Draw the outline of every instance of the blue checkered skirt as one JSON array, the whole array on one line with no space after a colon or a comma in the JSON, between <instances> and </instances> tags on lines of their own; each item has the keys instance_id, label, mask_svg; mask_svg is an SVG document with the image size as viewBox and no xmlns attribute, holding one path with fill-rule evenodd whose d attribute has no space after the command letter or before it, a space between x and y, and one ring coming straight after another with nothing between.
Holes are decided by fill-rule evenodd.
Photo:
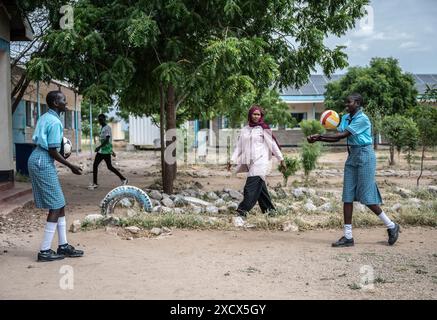
<instances>
[{"instance_id":1,"label":"blue checkered skirt","mask_svg":"<svg viewBox=\"0 0 437 320\"><path fill-rule=\"evenodd\" d=\"M65 200L57 173L56 167L54 163L54 159L49 155L48 151L40 147L36 147L33 151L28 161L29 174L31 181L35 204L36 208L53 209L59 209L65 206Z\"/></svg>"},{"instance_id":2,"label":"blue checkered skirt","mask_svg":"<svg viewBox=\"0 0 437 320\"><path fill-rule=\"evenodd\" d=\"M376 162L376 157L372 145L365 146L350 146L350 153L346 161L344 169L344 178L342 202L351 203L355 201L358 201L365 205L382 204L382 199L375 180Z\"/></svg>"}]
</instances>

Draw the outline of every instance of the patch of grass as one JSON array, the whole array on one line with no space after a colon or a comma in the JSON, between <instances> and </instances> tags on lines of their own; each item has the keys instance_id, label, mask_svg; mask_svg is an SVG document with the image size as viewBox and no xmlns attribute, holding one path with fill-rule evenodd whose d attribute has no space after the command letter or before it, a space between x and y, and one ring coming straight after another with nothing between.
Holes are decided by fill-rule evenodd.
<instances>
[{"instance_id":1,"label":"patch of grass","mask_svg":"<svg viewBox=\"0 0 437 320\"><path fill-rule=\"evenodd\" d=\"M424 200L434 200L436 195L430 192L426 189L422 188L416 188L410 191L412 191L412 197Z\"/></svg>"},{"instance_id":2,"label":"patch of grass","mask_svg":"<svg viewBox=\"0 0 437 320\"><path fill-rule=\"evenodd\" d=\"M352 290L357 290L361 289L361 286L360 285L356 283L351 283L353 284L348 284L348 287Z\"/></svg>"},{"instance_id":3,"label":"patch of grass","mask_svg":"<svg viewBox=\"0 0 437 320\"><path fill-rule=\"evenodd\" d=\"M26 182L24 183L30 182L30 178L27 176L20 174L22 173L17 172L15 175L15 181L18 182Z\"/></svg>"},{"instance_id":4,"label":"patch of grass","mask_svg":"<svg viewBox=\"0 0 437 320\"><path fill-rule=\"evenodd\" d=\"M376 279L375 277L374 283L381 284L389 283L393 283L395 282L391 280L387 280L381 277L377 277Z\"/></svg>"},{"instance_id":5,"label":"patch of grass","mask_svg":"<svg viewBox=\"0 0 437 320\"><path fill-rule=\"evenodd\" d=\"M422 226L426 226L437 227L437 205L433 204L431 208L423 208L419 209L415 208L411 208L410 210L403 210L399 213L398 218L399 218L398 222L402 225Z\"/></svg>"}]
</instances>

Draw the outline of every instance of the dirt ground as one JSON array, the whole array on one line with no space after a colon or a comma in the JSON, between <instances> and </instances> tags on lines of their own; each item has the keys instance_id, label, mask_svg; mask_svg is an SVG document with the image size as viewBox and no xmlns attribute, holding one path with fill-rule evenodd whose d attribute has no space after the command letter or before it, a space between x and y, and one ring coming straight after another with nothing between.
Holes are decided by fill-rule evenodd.
<instances>
[{"instance_id":1,"label":"dirt ground","mask_svg":"<svg viewBox=\"0 0 437 320\"><path fill-rule=\"evenodd\" d=\"M100 229L67 234L70 243L85 250L85 257L48 263L36 263L36 256L42 237L46 212L29 204L5 216L0 216L0 299L437 299L437 233L435 228L415 227L403 227L398 243L391 247L386 244L387 232L382 228L354 228L355 248L331 248L330 243L341 236L341 230L320 230L297 232L238 230L220 231L172 230L171 234L152 238L137 238L133 240L123 240L110 230ZM87 168L82 176L75 176L60 167L60 176L67 202L66 208L68 225L75 219L83 219L87 214L99 212L98 205L102 198L119 183L118 179L101 164L98 189L91 191L86 189L92 178ZM118 152L117 165L129 179L129 184L143 188L148 186L159 177L159 158L152 152ZM181 167L178 184L182 185L189 181L200 181L206 190L220 190L224 187L242 189L245 176L231 176L224 169L214 166L193 166ZM341 152L325 154L320 162L327 168L341 168L347 155ZM319 176L316 171L317 183L341 190L341 176ZM410 177L377 177L381 186L388 180L404 186L413 186L415 182L414 174ZM423 179L423 184L435 184L435 161L428 161L432 168ZM92 164L85 153L78 158L74 154L70 160L84 166ZM281 176L275 171L268 180L271 187L282 181ZM192 177L186 172L196 172L199 177ZM385 166L382 159L378 164L379 170ZM207 175L209 169L214 172L212 176ZM53 242L55 248L57 240L56 235Z\"/></svg>"}]
</instances>

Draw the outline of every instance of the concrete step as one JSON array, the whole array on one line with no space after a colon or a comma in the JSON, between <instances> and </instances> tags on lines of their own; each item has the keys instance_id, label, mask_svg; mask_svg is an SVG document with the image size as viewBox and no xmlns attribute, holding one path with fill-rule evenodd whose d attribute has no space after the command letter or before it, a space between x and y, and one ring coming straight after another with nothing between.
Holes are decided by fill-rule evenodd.
<instances>
[{"instance_id":1,"label":"concrete step","mask_svg":"<svg viewBox=\"0 0 437 320\"><path fill-rule=\"evenodd\" d=\"M0 185L0 192L3 191L4 191L14 188L14 183L13 181L9 181L7 182L1 182Z\"/></svg>"},{"instance_id":2,"label":"concrete step","mask_svg":"<svg viewBox=\"0 0 437 320\"><path fill-rule=\"evenodd\" d=\"M17 187L17 186L6 190L2 190L0 193L0 203L9 202L22 196L32 194L32 188L29 186L23 186Z\"/></svg>"}]
</instances>

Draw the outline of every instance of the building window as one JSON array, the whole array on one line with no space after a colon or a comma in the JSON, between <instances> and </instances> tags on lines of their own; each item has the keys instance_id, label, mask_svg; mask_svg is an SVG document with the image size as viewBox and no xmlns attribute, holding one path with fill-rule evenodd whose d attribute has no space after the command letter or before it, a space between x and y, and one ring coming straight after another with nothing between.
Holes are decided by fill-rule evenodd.
<instances>
[{"instance_id":1,"label":"building window","mask_svg":"<svg viewBox=\"0 0 437 320\"><path fill-rule=\"evenodd\" d=\"M228 129L229 127L229 119L227 117L223 116L224 117L220 117L220 129Z\"/></svg>"},{"instance_id":2,"label":"building window","mask_svg":"<svg viewBox=\"0 0 437 320\"><path fill-rule=\"evenodd\" d=\"M46 104L41 104L40 107L41 107L40 114L42 115L48 111L48 108Z\"/></svg>"},{"instance_id":3,"label":"building window","mask_svg":"<svg viewBox=\"0 0 437 320\"><path fill-rule=\"evenodd\" d=\"M320 113L316 112L315 115L315 120L320 120L320 118L322 114L323 113Z\"/></svg>"},{"instance_id":4,"label":"building window","mask_svg":"<svg viewBox=\"0 0 437 320\"><path fill-rule=\"evenodd\" d=\"M65 114L65 129L72 129L73 127L72 123L73 119L73 112L75 111L66 111Z\"/></svg>"},{"instance_id":5,"label":"building window","mask_svg":"<svg viewBox=\"0 0 437 320\"><path fill-rule=\"evenodd\" d=\"M295 127L299 127L299 123L303 120L307 120L307 112L303 112L305 113L291 113L292 117L296 119L297 121L297 123Z\"/></svg>"},{"instance_id":6,"label":"building window","mask_svg":"<svg viewBox=\"0 0 437 320\"><path fill-rule=\"evenodd\" d=\"M33 103L29 101L25 101L26 117L26 126L29 127L34 127L34 123L33 112L34 107Z\"/></svg>"}]
</instances>

